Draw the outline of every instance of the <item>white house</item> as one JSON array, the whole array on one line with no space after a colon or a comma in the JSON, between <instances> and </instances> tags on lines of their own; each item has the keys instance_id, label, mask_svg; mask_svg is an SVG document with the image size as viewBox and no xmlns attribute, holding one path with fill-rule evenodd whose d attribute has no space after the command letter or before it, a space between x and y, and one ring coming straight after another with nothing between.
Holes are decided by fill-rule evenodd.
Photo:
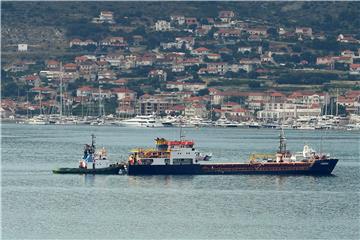
<instances>
[{"instance_id":1,"label":"white house","mask_svg":"<svg viewBox=\"0 0 360 240\"><path fill-rule=\"evenodd\" d=\"M18 51L21 52L26 52L28 49L28 45L26 44L18 44Z\"/></svg>"},{"instance_id":2,"label":"white house","mask_svg":"<svg viewBox=\"0 0 360 240\"><path fill-rule=\"evenodd\" d=\"M155 30L158 31L169 31L171 30L171 26L170 22L168 22L164 20L158 20L155 24Z\"/></svg>"}]
</instances>

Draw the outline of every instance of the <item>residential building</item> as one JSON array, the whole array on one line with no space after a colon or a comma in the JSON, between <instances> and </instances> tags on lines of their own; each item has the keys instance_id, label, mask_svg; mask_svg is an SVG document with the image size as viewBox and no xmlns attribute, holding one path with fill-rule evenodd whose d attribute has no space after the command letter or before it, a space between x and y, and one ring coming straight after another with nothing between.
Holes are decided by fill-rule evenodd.
<instances>
[{"instance_id":1,"label":"residential building","mask_svg":"<svg viewBox=\"0 0 360 240\"><path fill-rule=\"evenodd\" d=\"M334 63L334 60L332 56L326 56L322 57L317 57L316 62L317 65L330 65Z\"/></svg>"},{"instance_id":2,"label":"residential building","mask_svg":"<svg viewBox=\"0 0 360 240\"><path fill-rule=\"evenodd\" d=\"M193 17L189 18L185 18L185 24L189 26L190 25L198 25L198 22L196 18L191 18Z\"/></svg>"},{"instance_id":3,"label":"residential building","mask_svg":"<svg viewBox=\"0 0 360 240\"><path fill-rule=\"evenodd\" d=\"M345 34L339 34L337 38L337 41L345 43L359 43L359 40L355 39L353 35Z\"/></svg>"},{"instance_id":4,"label":"residential building","mask_svg":"<svg viewBox=\"0 0 360 240\"><path fill-rule=\"evenodd\" d=\"M95 23L108 23L112 24L115 23L114 18L113 12L109 11L101 11L99 17L97 18L93 18L92 22Z\"/></svg>"},{"instance_id":5,"label":"residential building","mask_svg":"<svg viewBox=\"0 0 360 240\"><path fill-rule=\"evenodd\" d=\"M232 11L220 11L218 15L218 17L219 17L221 21L226 22L230 22L232 19L233 18L235 17L235 13Z\"/></svg>"},{"instance_id":6,"label":"residential building","mask_svg":"<svg viewBox=\"0 0 360 240\"><path fill-rule=\"evenodd\" d=\"M18 44L18 51L21 52L27 52L28 50L28 44Z\"/></svg>"},{"instance_id":7,"label":"residential building","mask_svg":"<svg viewBox=\"0 0 360 240\"><path fill-rule=\"evenodd\" d=\"M305 27L298 27L295 29L295 33L299 35L304 37L308 37L311 38L313 36L312 29L313 28Z\"/></svg>"},{"instance_id":8,"label":"residential building","mask_svg":"<svg viewBox=\"0 0 360 240\"><path fill-rule=\"evenodd\" d=\"M267 33L267 28L250 28L245 31L251 35L265 36L269 35Z\"/></svg>"},{"instance_id":9,"label":"residential building","mask_svg":"<svg viewBox=\"0 0 360 240\"><path fill-rule=\"evenodd\" d=\"M141 115L148 115L157 114L157 115L165 113L165 110L169 108L170 104L166 101L160 98L158 98L154 96L146 95L142 95L137 102L136 107L136 114Z\"/></svg>"},{"instance_id":10,"label":"residential building","mask_svg":"<svg viewBox=\"0 0 360 240\"><path fill-rule=\"evenodd\" d=\"M311 116L316 117L321 115L322 110L320 106L316 105L312 107L305 108L299 107L293 104L284 104L281 108L265 110L258 111L257 114L257 118L261 120L270 121L282 120L286 120L290 118L292 119L296 119L300 117L309 116Z\"/></svg>"},{"instance_id":11,"label":"residential building","mask_svg":"<svg viewBox=\"0 0 360 240\"><path fill-rule=\"evenodd\" d=\"M165 71L161 69L157 70L153 70L149 72L148 77L151 78L157 78L160 80L158 81L162 81L165 82L167 78L167 74L166 71Z\"/></svg>"},{"instance_id":12,"label":"residential building","mask_svg":"<svg viewBox=\"0 0 360 240\"><path fill-rule=\"evenodd\" d=\"M89 86L82 86L84 87L79 87L76 92L76 96L79 97L91 97L92 94L94 90L94 88Z\"/></svg>"},{"instance_id":13,"label":"residential building","mask_svg":"<svg viewBox=\"0 0 360 240\"><path fill-rule=\"evenodd\" d=\"M350 64L349 71L350 69L350 74L354 74L355 75L360 74L360 64Z\"/></svg>"},{"instance_id":14,"label":"residential building","mask_svg":"<svg viewBox=\"0 0 360 240\"><path fill-rule=\"evenodd\" d=\"M170 22L168 22L164 20L158 20L155 24L155 30L158 31L169 31L171 30L171 26Z\"/></svg>"},{"instance_id":15,"label":"residential building","mask_svg":"<svg viewBox=\"0 0 360 240\"><path fill-rule=\"evenodd\" d=\"M205 105L204 104L194 103L185 107L184 115L189 118L199 117L200 118L207 118L209 113L207 110Z\"/></svg>"},{"instance_id":16,"label":"residential building","mask_svg":"<svg viewBox=\"0 0 360 240\"><path fill-rule=\"evenodd\" d=\"M112 93L117 96L118 101L123 99L125 98L129 98L133 101L137 100L136 99L136 92L133 91L127 88L114 88L113 90L112 88Z\"/></svg>"},{"instance_id":17,"label":"residential building","mask_svg":"<svg viewBox=\"0 0 360 240\"><path fill-rule=\"evenodd\" d=\"M174 15L170 16L171 21L173 21L177 23L179 25L183 25L185 22L185 16L181 15Z\"/></svg>"},{"instance_id":18,"label":"residential building","mask_svg":"<svg viewBox=\"0 0 360 240\"><path fill-rule=\"evenodd\" d=\"M59 70L60 63L58 61L54 60L50 60L48 61L47 61L46 65L47 69L52 70Z\"/></svg>"},{"instance_id":19,"label":"residential building","mask_svg":"<svg viewBox=\"0 0 360 240\"><path fill-rule=\"evenodd\" d=\"M203 56L209 54L210 52L211 51L207 48L203 47L199 47L199 48L194 49L190 52L194 55Z\"/></svg>"}]
</instances>

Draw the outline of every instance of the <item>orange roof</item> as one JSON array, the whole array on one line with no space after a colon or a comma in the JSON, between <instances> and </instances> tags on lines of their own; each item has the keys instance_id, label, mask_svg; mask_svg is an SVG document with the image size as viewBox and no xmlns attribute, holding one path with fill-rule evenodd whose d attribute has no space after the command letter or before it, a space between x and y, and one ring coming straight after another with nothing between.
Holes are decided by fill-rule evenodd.
<instances>
[{"instance_id":1,"label":"orange roof","mask_svg":"<svg viewBox=\"0 0 360 240\"><path fill-rule=\"evenodd\" d=\"M117 79L119 80L115 80L114 82L119 83L126 83L129 81L126 79Z\"/></svg>"},{"instance_id":2,"label":"orange roof","mask_svg":"<svg viewBox=\"0 0 360 240\"><path fill-rule=\"evenodd\" d=\"M49 65L55 65L59 64L59 62L55 60L48 60L47 63Z\"/></svg>"},{"instance_id":3,"label":"orange roof","mask_svg":"<svg viewBox=\"0 0 360 240\"><path fill-rule=\"evenodd\" d=\"M76 64L72 63L67 63L69 64L65 64L64 67L65 68L75 68L78 66Z\"/></svg>"},{"instance_id":4,"label":"orange roof","mask_svg":"<svg viewBox=\"0 0 360 240\"><path fill-rule=\"evenodd\" d=\"M35 75L29 75L25 77L25 80L28 81L34 81L38 79L39 79L39 77Z\"/></svg>"},{"instance_id":5,"label":"orange roof","mask_svg":"<svg viewBox=\"0 0 360 240\"><path fill-rule=\"evenodd\" d=\"M93 91L91 90L95 89L90 86L84 86L80 87L76 90L85 91Z\"/></svg>"},{"instance_id":6,"label":"orange roof","mask_svg":"<svg viewBox=\"0 0 360 240\"><path fill-rule=\"evenodd\" d=\"M224 103L223 106L233 106L240 105L238 103L234 102L226 102L228 103Z\"/></svg>"},{"instance_id":7,"label":"orange roof","mask_svg":"<svg viewBox=\"0 0 360 240\"><path fill-rule=\"evenodd\" d=\"M232 112L240 112L238 113L243 112L247 112L247 110L243 108L235 108L237 109L233 109Z\"/></svg>"},{"instance_id":8,"label":"orange roof","mask_svg":"<svg viewBox=\"0 0 360 240\"><path fill-rule=\"evenodd\" d=\"M30 90L35 91L45 91L43 92L48 91L52 91L50 92L56 91L52 89L47 87L35 87Z\"/></svg>"},{"instance_id":9,"label":"orange roof","mask_svg":"<svg viewBox=\"0 0 360 240\"><path fill-rule=\"evenodd\" d=\"M166 110L180 111L184 111L185 110L185 106L181 105L177 105L170 107Z\"/></svg>"},{"instance_id":10,"label":"orange roof","mask_svg":"<svg viewBox=\"0 0 360 240\"><path fill-rule=\"evenodd\" d=\"M204 47L200 47L193 50L197 52L203 52L208 51L210 50Z\"/></svg>"},{"instance_id":11,"label":"orange roof","mask_svg":"<svg viewBox=\"0 0 360 240\"><path fill-rule=\"evenodd\" d=\"M360 64L350 64L350 68L360 68Z\"/></svg>"},{"instance_id":12,"label":"orange roof","mask_svg":"<svg viewBox=\"0 0 360 240\"><path fill-rule=\"evenodd\" d=\"M131 93L135 92L127 88L115 88L111 90L113 91L111 92L116 93Z\"/></svg>"},{"instance_id":13,"label":"orange roof","mask_svg":"<svg viewBox=\"0 0 360 240\"><path fill-rule=\"evenodd\" d=\"M281 93L278 92L274 92L273 94L272 92L270 96L275 97L285 97L285 95Z\"/></svg>"},{"instance_id":14,"label":"orange roof","mask_svg":"<svg viewBox=\"0 0 360 240\"><path fill-rule=\"evenodd\" d=\"M76 59L74 60L81 61L86 61L88 58L84 56L78 56L74 58Z\"/></svg>"}]
</instances>

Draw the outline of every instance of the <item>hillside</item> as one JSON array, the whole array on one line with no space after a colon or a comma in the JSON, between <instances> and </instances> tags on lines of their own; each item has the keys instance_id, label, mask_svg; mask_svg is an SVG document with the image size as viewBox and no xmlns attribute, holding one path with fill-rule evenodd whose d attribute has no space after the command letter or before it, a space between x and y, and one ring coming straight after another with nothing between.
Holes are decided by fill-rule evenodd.
<instances>
[{"instance_id":1,"label":"hillside","mask_svg":"<svg viewBox=\"0 0 360 240\"><path fill-rule=\"evenodd\" d=\"M360 19L359 14L360 2L224 2L180 2L4 2L1 9L2 13L2 48L21 42L26 42L30 44L42 44L42 48L62 48L69 36L69 31L73 30L74 24L87 23L102 10L112 10L115 14L115 20L119 23L125 25L143 24L148 25L153 23L154 18L169 18L170 15L181 14L189 17L194 16L198 18L205 17L216 17L219 10L232 10L242 19L254 19L270 23L275 26L280 24L287 27L302 26L312 27L316 31L330 32L335 34L342 33L359 32Z\"/></svg>"}]
</instances>

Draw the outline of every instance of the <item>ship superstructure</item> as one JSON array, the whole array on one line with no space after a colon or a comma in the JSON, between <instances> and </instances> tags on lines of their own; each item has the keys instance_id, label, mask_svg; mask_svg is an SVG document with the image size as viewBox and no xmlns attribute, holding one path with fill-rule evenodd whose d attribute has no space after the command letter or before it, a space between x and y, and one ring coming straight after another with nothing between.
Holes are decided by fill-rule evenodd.
<instances>
[{"instance_id":1,"label":"ship superstructure","mask_svg":"<svg viewBox=\"0 0 360 240\"><path fill-rule=\"evenodd\" d=\"M169 141L163 138L155 138L156 148L154 149L144 149L140 148L132 150L132 151L129 157L129 164L132 165L184 165L193 164L197 163L201 161L205 161L210 160L211 154L203 154L198 151L194 148L194 141L186 140L179 140Z\"/></svg>"}]
</instances>

